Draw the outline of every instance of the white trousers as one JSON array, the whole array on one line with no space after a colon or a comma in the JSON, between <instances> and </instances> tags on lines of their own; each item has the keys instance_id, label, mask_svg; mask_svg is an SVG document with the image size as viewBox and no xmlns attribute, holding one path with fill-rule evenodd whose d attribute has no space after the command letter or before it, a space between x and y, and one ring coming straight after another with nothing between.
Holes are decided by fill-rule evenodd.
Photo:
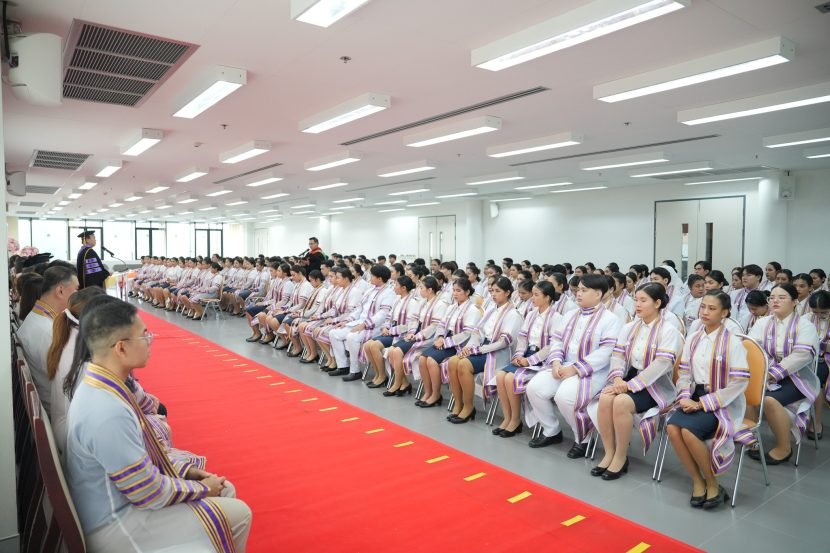
<instances>
[{"instance_id":1,"label":"white trousers","mask_svg":"<svg viewBox=\"0 0 830 553\"><path fill-rule=\"evenodd\" d=\"M558 434L561 430L559 421L555 413L552 401L555 402L561 414L576 436L576 423L575 406L578 390L578 377L575 375L562 380L553 378L551 369L540 371L527 385L526 396L531 405L534 417L543 426L543 436L550 437ZM607 370L592 373L590 395L593 397L600 392L607 378Z\"/></svg>"},{"instance_id":2,"label":"white trousers","mask_svg":"<svg viewBox=\"0 0 830 553\"><path fill-rule=\"evenodd\" d=\"M87 550L91 553L166 552L215 553L215 549L206 531L192 509L183 502L157 510L143 510L130 506L123 510L115 521L85 536ZM235 498L235 489L228 481L228 485L223 491L221 497L212 498L221 508L227 517L237 551L244 552L250 529L252 513L249 507L243 502Z\"/></svg>"},{"instance_id":3,"label":"white trousers","mask_svg":"<svg viewBox=\"0 0 830 553\"><path fill-rule=\"evenodd\" d=\"M363 332L352 332L352 327L347 326L330 330L329 337L332 351L338 368L344 368L348 365L351 373L360 373L359 356L361 347L363 343Z\"/></svg>"}]
</instances>

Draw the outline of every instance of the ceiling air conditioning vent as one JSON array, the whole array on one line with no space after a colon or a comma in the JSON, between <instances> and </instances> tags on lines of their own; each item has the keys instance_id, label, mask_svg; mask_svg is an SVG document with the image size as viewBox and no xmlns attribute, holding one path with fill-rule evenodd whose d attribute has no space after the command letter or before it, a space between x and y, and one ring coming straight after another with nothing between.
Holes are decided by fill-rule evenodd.
<instances>
[{"instance_id":1,"label":"ceiling air conditioning vent","mask_svg":"<svg viewBox=\"0 0 830 553\"><path fill-rule=\"evenodd\" d=\"M142 103L199 47L193 44L134 32L73 19L64 56L64 67L63 94L65 98L135 107Z\"/></svg>"},{"instance_id":2,"label":"ceiling air conditioning vent","mask_svg":"<svg viewBox=\"0 0 830 553\"><path fill-rule=\"evenodd\" d=\"M19 202L18 206L23 207L44 207L47 203L43 202L23 201L25 202Z\"/></svg>"},{"instance_id":3,"label":"ceiling air conditioning vent","mask_svg":"<svg viewBox=\"0 0 830 553\"><path fill-rule=\"evenodd\" d=\"M775 168L764 166L749 167L722 169L713 169L687 173L668 175L657 175L648 178L663 180L688 180L694 178L725 176L729 176L739 174L756 174L774 169ZM656 171L659 167L655 167Z\"/></svg>"},{"instance_id":4,"label":"ceiling air conditioning vent","mask_svg":"<svg viewBox=\"0 0 830 553\"><path fill-rule=\"evenodd\" d=\"M92 154L87 154L60 152L44 150L35 150L29 164L29 167L40 168L56 169L74 171L78 170L89 157Z\"/></svg>"},{"instance_id":5,"label":"ceiling air conditioning vent","mask_svg":"<svg viewBox=\"0 0 830 553\"><path fill-rule=\"evenodd\" d=\"M37 186L27 185L25 188L25 194L33 194L54 195L61 189L59 187Z\"/></svg>"}]
</instances>

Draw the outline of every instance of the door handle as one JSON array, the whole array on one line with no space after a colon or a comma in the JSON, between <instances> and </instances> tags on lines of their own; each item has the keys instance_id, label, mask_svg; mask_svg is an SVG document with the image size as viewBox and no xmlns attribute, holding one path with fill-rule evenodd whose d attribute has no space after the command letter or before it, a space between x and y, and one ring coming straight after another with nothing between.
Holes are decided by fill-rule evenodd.
<instances>
[{"instance_id":1,"label":"door handle","mask_svg":"<svg viewBox=\"0 0 830 553\"><path fill-rule=\"evenodd\" d=\"M443 231L439 233L439 242L438 253L438 257L443 263Z\"/></svg>"},{"instance_id":2,"label":"door handle","mask_svg":"<svg viewBox=\"0 0 830 553\"><path fill-rule=\"evenodd\" d=\"M433 256L433 232L429 232L429 257L432 258Z\"/></svg>"}]
</instances>

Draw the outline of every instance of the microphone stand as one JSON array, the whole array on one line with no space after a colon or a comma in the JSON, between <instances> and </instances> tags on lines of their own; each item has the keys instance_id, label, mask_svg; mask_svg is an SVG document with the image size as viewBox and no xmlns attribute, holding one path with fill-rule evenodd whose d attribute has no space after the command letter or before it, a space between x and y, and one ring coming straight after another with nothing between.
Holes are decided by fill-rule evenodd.
<instances>
[{"instance_id":1,"label":"microphone stand","mask_svg":"<svg viewBox=\"0 0 830 553\"><path fill-rule=\"evenodd\" d=\"M128 270L128 267L125 261L118 257L108 250L105 251L109 253L112 258L117 260L121 262L124 267L124 271L120 272L119 273L116 283L118 294L119 299L126 301L126 291L125 286L126 284L124 276Z\"/></svg>"}]
</instances>

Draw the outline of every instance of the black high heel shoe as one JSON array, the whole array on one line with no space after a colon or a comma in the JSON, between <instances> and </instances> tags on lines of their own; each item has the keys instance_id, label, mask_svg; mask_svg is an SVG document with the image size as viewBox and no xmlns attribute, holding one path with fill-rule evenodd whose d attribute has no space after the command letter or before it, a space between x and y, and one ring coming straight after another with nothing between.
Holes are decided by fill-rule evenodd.
<instances>
[{"instance_id":1,"label":"black high heel shoe","mask_svg":"<svg viewBox=\"0 0 830 553\"><path fill-rule=\"evenodd\" d=\"M598 477L600 477L607 472L607 467L602 467L596 466L592 468L590 472L591 476Z\"/></svg>"},{"instance_id":2,"label":"black high heel shoe","mask_svg":"<svg viewBox=\"0 0 830 553\"><path fill-rule=\"evenodd\" d=\"M473 420L475 420L476 412L475 407L470 414L466 417L453 416L455 417L448 420L454 424L463 424Z\"/></svg>"},{"instance_id":3,"label":"black high heel shoe","mask_svg":"<svg viewBox=\"0 0 830 553\"><path fill-rule=\"evenodd\" d=\"M704 491L704 494L699 496L692 495L690 498L690 505L694 508L702 508L702 507L706 500L706 494Z\"/></svg>"},{"instance_id":4,"label":"black high heel shoe","mask_svg":"<svg viewBox=\"0 0 830 553\"><path fill-rule=\"evenodd\" d=\"M439 395L439 399L434 402L430 403L425 402L421 401L419 407L424 408L430 408L438 406L441 406L443 402L443 397Z\"/></svg>"},{"instance_id":5,"label":"black high heel shoe","mask_svg":"<svg viewBox=\"0 0 830 553\"><path fill-rule=\"evenodd\" d=\"M370 381L366 383L366 386L371 389L384 387L388 384L388 379L384 379L381 383L375 384L376 383Z\"/></svg>"},{"instance_id":6,"label":"black high heel shoe","mask_svg":"<svg viewBox=\"0 0 830 553\"><path fill-rule=\"evenodd\" d=\"M397 396L399 390L386 390L381 394L385 397L390 397Z\"/></svg>"},{"instance_id":7,"label":"black high heel shoe","mask_svg":"<svg viewBox=\"0 0 830 553\"><path fill-rule=\"evenodd\" d=\"M514 430L502 429L498 436L505 438L509 438L514 436L517 434L521 434L523 430L523 425L521 422Z\"/></svg>"},{"instance_id":8,"label":"black high heel shoe","mask_svg":"<svg viewBox=\"0 0 830 553\"><path fill-rule=\"evenodd\" d=\"M729 495L723 487L724 486L719 486L718 492L716 496L712 498L706 498L701 507L706 510L715 508L724 503L729 499Z\"/></svg>"},{"instance_id":9,"label":"black high heel shoe","mask_svg":"<svg viewBox=\"0 0 830 553\"><path fill-rule=\"evenodd\" d=\"M398 397L402 397L405 395L411 395L413 391L413 387L411 385L406 388L402 388L396 391L395 394Z\"/></svg>"},{"instance_id":10,"label":"black high heel shoe","mask_svg":"<svg viewBox=\"0 0 830 553\"><path fill-rule=\"evenodd\" d=\"M629 459L627 458L621 470L614 472L606 469L606 471L601 475L602 479L608 481L615 480L621 477L623 474L628 472L629 463Z\"/></svg>"}]
</instances>

